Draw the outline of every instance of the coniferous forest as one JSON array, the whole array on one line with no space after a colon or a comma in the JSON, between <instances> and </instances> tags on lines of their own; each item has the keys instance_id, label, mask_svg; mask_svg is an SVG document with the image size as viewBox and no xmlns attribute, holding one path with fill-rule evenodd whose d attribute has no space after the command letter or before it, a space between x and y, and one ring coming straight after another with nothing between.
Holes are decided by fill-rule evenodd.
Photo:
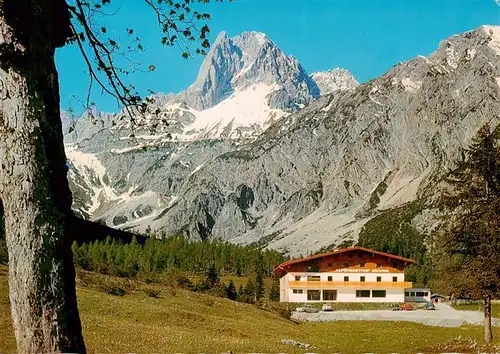
<instances>
[{"instance_id":1,"label":"coniferous forest","mask_svg":"<svg viewBox=\"0 0 500 354\"><path fill-rule=\"evenodd\" d=\"M254 247L235 245L227 242L217 241L190 242L181 236L172 236L166 239L149 238L144 244L138 243L134 238L131 243L122 243L109 237L104 241L79 244L75 242L72 247L76 266L81 269L107 275L150 281L159 280L175 287L179 287L194 291L200 291L213 295L243 302L259 304L265 296L272 301L279 301L279 287L276 279L269 289L265 289L264 278L271 276L274 268L285 260L277 251L262 250ZM221 281L221 276L246 277L246 284L238 289L232 279L227 285ZM104 290L112 294L123 294L123 290L115 287L104 287Z\"/></svg>"},{"instance_id":2,"label":"coniferous forest","mask_svg":"<svg viewBox=\"0 0 500 354\"><path fill-rule=\"evenodd\" d=\"M73 244L74 259L77 266L83 269L100 273L125 277L132 277L140 274L161 273L166 271L179 270L188 275L197 275L204 274L213 265L220 275L248 276L255 273L257 263L262 271L263 276L270 276L274 268L283 261L283 256L278 252L231 244L227 242L217 241L190 242L181 236L173 236L166 239L149 238L143 246L134 240L128 245L108 238L104 241L96 241L92 243Z\"/></svg>"}]
</instances>

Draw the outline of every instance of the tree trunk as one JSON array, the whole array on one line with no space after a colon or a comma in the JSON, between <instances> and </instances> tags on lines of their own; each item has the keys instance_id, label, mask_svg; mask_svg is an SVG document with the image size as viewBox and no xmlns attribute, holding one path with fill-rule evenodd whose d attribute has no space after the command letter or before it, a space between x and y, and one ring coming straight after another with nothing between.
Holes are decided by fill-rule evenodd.
<instances>
[{"instance_id":1,"label":"tree trunk","mask_svg":"<svg viewBox=\"0 0 500 354\"><path fill-rule=\"evenodd\" d=\"M491 296L487 295L484 300L485 301L484 312L484 339L486 343L490 343L492 340L491 317L492 319L491 310Z\"/></svg>"},{"instance_id":2,"label":"tree trunk","mask_svg":"<svg viewBox=\"0 0 500 354\"><path fill-rule=\"evenodd\" d=\"M58 79L54 61L55 48L63 45L70 35L69 14L65 0L0 0L0 198L4 211L4 225L9 257L9 282L12 319L19 353L62 352L85 352L80 320L76 302L75 275L71 249L70 226L67 221L71 215L71 195L66 177L67 172L60 117Z\"/></svg>"}]
</instances>

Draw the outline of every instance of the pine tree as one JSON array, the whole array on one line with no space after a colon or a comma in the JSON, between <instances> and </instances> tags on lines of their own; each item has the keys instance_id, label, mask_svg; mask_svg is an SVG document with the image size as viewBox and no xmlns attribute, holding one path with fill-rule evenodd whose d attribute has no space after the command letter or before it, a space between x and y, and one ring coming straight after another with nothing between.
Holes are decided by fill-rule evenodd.
<instances>
[{"instance_id":1,"label":"pine tree","mask_svg":"<svg viewBox=\"0 0 500 354\"><path fill-rule=\"evenodd\" d=\"M280 291L279 280L277 279L272 282L272 283L270 291L269 296L270 301L274 301L276 302L280 301Z\"/></svg>"},{"instance_id":2,"label":"pine tree","mask_svg":"<svg viewBox=\"0 0 500 354\"><path fill-rule=\"evenodd\" d=\"M233 281L234 280L230 280L226 290L227 298L231 299L232 300L236 300L238 296L235 285Z\"/></svg>"},{"instance_id":3,"label":"pine tree","mask_svg":"<svg viewBox=\"0 0 500 354\"><path fill-rule=\"evenodd\" d=\"M217 285L220 281L220 278L219 273L216 268L215 263L212 263L212 264L206 273L205 278L204 284L207 289L211 289Z\"/></svg>"},{"instance_id":4,"label":"pine tree","mask_svg":"<svg viewBox=\"0 0 500 354\"><path fill-rule=\"evenodd\" d=\"M256 286L255 289L255 298L256 302L258 302L264 297L265 289L263 277L264 271L263 266L264 268L263 257L262 252L258 252L257 262L255 266L256 270L255 281Z\"/></svg>"},{"instance_id":5,"label":"pine tree","mask_svg":"<svg viewBox=\"0 0 500 354\"><path fill-rule=\"evenodd\" d=\"M492 131L487 124L478 133L469 149L465 150L457 168L450 172L446 180L448 188L445 189L440 198L440 205L442 209L441 225L435 239L434 259L441 283L445 285L447 291L455 296L466 295L485 300L485 327L484 338L487 343L492 341L491 322L491 299L500 295L500 130Z\"/></svg>"},{"instance_id":6,"label":"pine tree","mask_svg":"<svg viewBox=\"0 0 500 354\"><path fill-rule=\"evenodd\" d=\"M255 303L256 301L256 288L253 279L250 278L247 283L244 289L245 302L250 303Z\"/></svg>"},{"instance_id":7,"label":"pine tree","mask_svg":"<svg viewBox=\"0 0 500 354\"><path fill-rule=\"evenodd\" d=\"M240 284L238 291L238 295L237 297L238 301L242 302L246 302L245 299L245 292L243 287L244 286Z\"/></svg>"}]
</instances>

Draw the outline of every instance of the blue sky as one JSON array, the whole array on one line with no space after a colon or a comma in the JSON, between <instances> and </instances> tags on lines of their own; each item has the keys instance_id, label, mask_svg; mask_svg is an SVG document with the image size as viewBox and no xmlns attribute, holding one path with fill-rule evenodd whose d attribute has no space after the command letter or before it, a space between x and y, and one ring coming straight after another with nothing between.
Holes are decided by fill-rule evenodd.
<instances>
[{"instance_id":1,"label":"blue sky","mask_svg":"<svg viewBox=\"0 0 500 354\"><path fill-rule=\"evenodd\" d=\"M335 67L342 67L351 71L359 81L365 82L385 72L396 63L410 59L419 54L427 55L436 49L440 41L453 34L473 29L483 24L500 25L500 6L493 0L237 0L230 2L197 5L199 12L210 12L213 18L209 23L211 31L209 38L213 40L222 29L232 36L248 30L265 32L286 54L295 56L309 73L326 70ZM154 63L156 70L151 73L137 73L127 78L128 83L133 83L144 94L148 88L158 92L178 92L189 86L195 79L203 57L199 56L188 60L182 59L180 50L160 45L161 33L152 14L142 0L114 0L120 7L118 14L109 19L109 30L123 31L131 26L141 38L146 51L135 59L147 66ZM76 46L68 46L57 51L56 61L60 76L61 92L61 105L64 110L70 107L78 111L85 100L89 81L84 62ZM114 112L117 108L114 99L95 90L91 98L101 110Z\"/></svg>"}]
</instances>

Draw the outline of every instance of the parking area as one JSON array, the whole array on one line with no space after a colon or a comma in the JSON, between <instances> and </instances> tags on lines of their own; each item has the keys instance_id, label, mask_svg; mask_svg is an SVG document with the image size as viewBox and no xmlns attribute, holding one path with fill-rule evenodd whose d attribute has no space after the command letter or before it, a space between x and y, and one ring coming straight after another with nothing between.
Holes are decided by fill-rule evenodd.
<instances>
[{"instance_id":1,"label":"parking area","mask_svg":"<svg viewBox=\"0 0 500 354\"><path fill-rule=\"evenodd\" d=\"M419 323L432 326L449 327L458 327L465 324L478 325L482 325L484 317L482 313L478 311L460 311L455 309L449 305L444 303L437 303L435 310L394 311L388 310L339 311L321 311L316 313L296 312L292 312L292 318L301 321L320 322L343 321L354 321L358 320L371 321L407 321ZM493 326L500 326L500 319L493 319Z\"/></svg>"}]
</instances>

